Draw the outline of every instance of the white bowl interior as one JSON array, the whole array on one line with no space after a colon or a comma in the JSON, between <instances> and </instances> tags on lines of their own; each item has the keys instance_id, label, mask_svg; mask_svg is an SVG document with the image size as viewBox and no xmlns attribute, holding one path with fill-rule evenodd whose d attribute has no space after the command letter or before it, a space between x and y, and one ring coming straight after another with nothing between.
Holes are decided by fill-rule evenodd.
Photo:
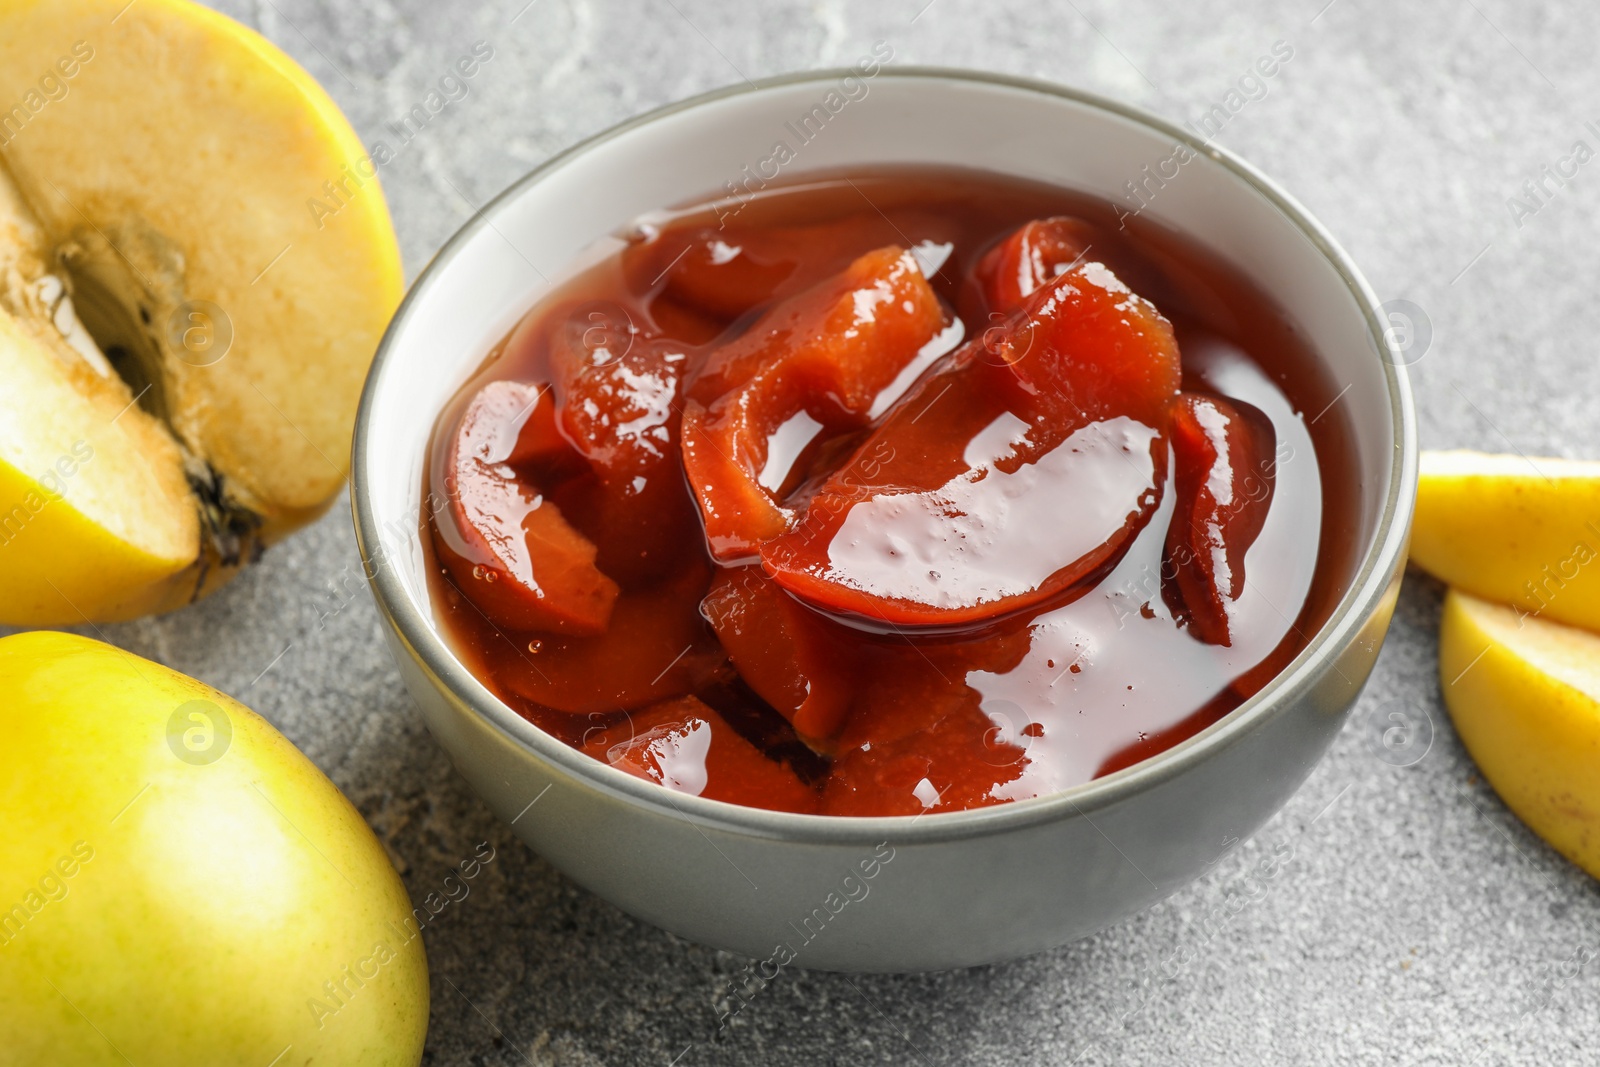
<instances>
[{"instance_id":1,"label":"white bowl interior","mask_svg":"<svg viewBox=\"0 0 1600 1067\"><path fill-rule=\"evenodd\" d=\"M484 226L466 231L403 309L369 389L365 463L372 511L386 561L415 607L433 624L431 599L417 527L426 447L437 413L497 342L593 242L649 212L725 190L785 142L796 153L783 177L818 169L902 163L981 167L1084 191L1129 205L1127 183L1174 156L1173 135L1093 104L1033 87L925 74L880 75L845 95L832 74L730 95L662 114L607 137L555 163L484 211ZM1220 159L1203 153L1190 160L1152 198L1144 215L1190 236L1230 261L1277 301L1324 361L1351 419L1359 474L1358 559L1367 558L1392 484L1396 427L1385 369L1358 296L1318 243L1269 196ZM802 117L839 100L847 102L804 144L795 134Z\"/></svg>"}]
</instances>

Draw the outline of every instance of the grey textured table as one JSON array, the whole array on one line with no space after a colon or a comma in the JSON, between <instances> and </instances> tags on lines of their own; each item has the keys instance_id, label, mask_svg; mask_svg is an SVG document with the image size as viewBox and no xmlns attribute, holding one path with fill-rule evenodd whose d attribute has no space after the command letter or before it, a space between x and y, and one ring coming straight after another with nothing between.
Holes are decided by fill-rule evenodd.
<instances>
[{"instance_id":1,"label":"grey textured table","mask_svg":"<svg viewBox=\"0 0 1600 1067\"><path fill-rule=\"evenodd\" d=\"M1600 972L1582 964L1600 949L1597 886L1521 827L1476 775L1442 711L1434 670L1439 587L1411 574L1373 681L1333 751L1286 810L1197 884L1117 929L1029 960L957 973L866 978L788 971L718 1036L717 999L742 961L662 934L579 889L518 843L467 791L421 725L385 651L343 504L216 598L169 617L110 629L112 639L239 696L275 722L348 792L384 840L415 900L438 888L447 869L487 839L499 855L466 899L442 912L424 935L434 980L429 1064L1022 1063L1592 1063L1600 1046ZM425 96L477 40L493 45L493 59L382 172L411 272L486 199L558 149L642 110L746 77L853 61L883 39L899 62L969 66L1063 81L1195 122L1281 39L1294 55L1233 114L1219 139L1275 176L1334 231L1385 299L1410 299L1431 317L1433 342L1413 368L1423 444L1600 457L1600 364L1591 356L1600 321L1592 280L1599 272L1600 162L1532 199L1522 186L1584 142L1600 150L1600 70L1593 62L1600 8L1569 1L1535 13L1507 0L1381 4L1368 0L1207 0L1186 5L943 1L777 3L386 0L263 0L222 5L278 42L324 82L370 145ZM1406 767L1378 743L1393 711L1433 727L1432 747ZM1273 849L1293 849L1285 873L1263 887L1244 873Z\"/></svg>"}]
</instances>

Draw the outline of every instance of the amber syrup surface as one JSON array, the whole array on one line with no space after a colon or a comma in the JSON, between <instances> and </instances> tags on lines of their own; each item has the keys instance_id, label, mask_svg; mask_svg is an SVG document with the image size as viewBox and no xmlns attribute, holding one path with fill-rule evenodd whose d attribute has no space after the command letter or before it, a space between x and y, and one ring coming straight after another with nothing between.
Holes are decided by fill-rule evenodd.
<instances>
[{"instance_id":1,"label":"amber syrup surface","mask_svg":"<svg viewBox=\"0 0 1600 1067\"><path fill-rule=\"evenodd\" d=\"M1357 502L1349 424L1336 402L1338 392L1304 338L1269 297L1232 267L1192 241L1090 196L979 171L901 168L806 176L741 202L724 200L663 211L603 244L587 266L542 295L528 315L547 317L546 329L583 333L613 345L639 330L675 341L692 361L744 330L765 308L874 248L892 244L938 249L944 258L928 280L971 342L992 325L971 280L980 256L1029 220L1065 215L1087 219L1101 231L1088 258L1103 261L1172 323L1180 347L1184 386L1245 402L1270 420L1276 440L1264 475L1275 482L1269 513L1245 560L1247 585L1234 607L1233 639L1227 648L1197 640L1178 620L1162 596L1163 543L1173 507L1171 492L1115 564L1072 598L962 633L874 632L825 619L854 650L842 681L855 695L852 717L891 716L932 705L981 714L979 734L896 738L893 758L839 744L819 755L728 661L698 606L715 569L698 522L683 524L668 568L618 574L621 637L574 637L509 629L478 604L475 588L433 567L436 611L468 666L509 705L554 736L595 753L634 734L645 709L688 694L699 698L785 777L767 806L840 814L891 814L996 803L1053 793L1152 756L1212 724L1257 691L1301 651L1334 609L1355 566ZM800 246L801 266L759 306L726 319L684 312L664 291L673 264L661 262L675 235L711 227L729 247L829 223L830 240ZM551 378L546 347L502 343L439 417L429 478L439 484L441 451L469 398L491 380L543 382ZM629 551L604 524L605 507L584 507L584 475L576 462L572 485L540 487L566 506L574 525L601 545L601 563ZM835 779L870 757L873 789L839 790ZM812 466L838 461L839 447L788 458ZM692 793L705 772L693 767L676 782ZM663 489L681 495L675 514L693 510L688 486Z\"/></svg>"}]
</instances>

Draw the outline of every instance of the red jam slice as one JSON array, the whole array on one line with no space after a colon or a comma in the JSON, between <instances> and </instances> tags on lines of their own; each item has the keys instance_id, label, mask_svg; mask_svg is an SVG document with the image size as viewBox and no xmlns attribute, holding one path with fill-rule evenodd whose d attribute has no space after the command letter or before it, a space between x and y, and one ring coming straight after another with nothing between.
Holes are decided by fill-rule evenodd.
<instances>
[{"instance_id":1,"label":"red jam slice","mask_svg":"<svg viewBox=\"0 0 1600 1067\"><path fill-rule=\"evenodd\" d=\"M764 545L761 562L783 587L824 610L892 626L966 626L1040 603L1097 574L1145 523L1158 503L1165 470L1167 410L1182 377L1177 346L1167 320L1097 263L1058 276L1030 298L997 339L975 342L901 400L851 458L818 491L798 526Z\"/></svg>"},{"instance_id":2,"label":"red jam slice","mask_svg":"<svg viewBox=\"0 0 1600 1067\"><path fill-rule=\"evenodd\" d=\"M942 810L961 810L992 805L1007 800L996 788L1020 776L1026 763L1026 752L973 703L965 704L917 732L888 741L865 744L837 758L823 790L822 813L833 815L913 815Z\"/></svg>"},{"instance_id":3,"label":"red jam slice","mask_svg":"<svg viewBox=\"0 0 1600 1067\"><path fill-rule=\"evenodd\" d=\"M635 284L642 288L660 285L658 301L665 300L725 324L771 298L778 287L795 272L801 257L794 251L769 240L741 239L716 228L708 227L635 246L628 251L628 265Z\"/></svg>"},{"instance_id":4,"label":"red jam slice","mask_svg":"<svg viewBox=\"0 0 1600 1067\"><path fill-rule=\"evenodd\" d=\"M500 682L510 692L541 707L568 714L593 715L640 707L697 689L711 680L726 661L699 613L699 602L708 580L706 565L702 563L677 576L643 590L626 592L617 599L605 632L592 636L548 636L534 639L516 649Z\"/></svg>"},{"instance_id":5,"label":"red jam slice","mask_svg":"<svg viewBox=\"0 0 1600 1067\"><path fill-rule=\"evenodd\" d=\"M681 387L688 358L683 348L653 340L642 332L621 307L601 303L574 311L571 318L555 331L550 357L559 408L559 424L574 448L593 464L610 474L621 476L655 470L672 459Z\"/></svg>"},{"instance_id":6,"label":"red jam slice","mask_svg":"<svg viewBox=\"0 0 1600 1067\"><path fill-rule=\"evenodd\" d=\"M997 311L1006 312L1019 308L1032 293L1083 261L1092 250L1097 236L1095 227L1081 219L1058 216L1026 223L980 259L976 272L988 307Z\"/></svg>"},{"instance_id":7,"label":"red jam slice","mask_svg":"<svg viewBox=\"0 0 1600 1067\"><path fill-rule=\"evenodd\" d=\"M553 336L549 354L560 429L589 466L593 477L574 481L551 494L575 524L597 544L599 569L625 585L652 580L682 561L684 544L697 526L695 510L685 496L679 452L682 392L689 362L687 348L642 333L618 306L599 303L577 310Z\"/></svg>"},{"instance_id":8,"label":"red jam slice","mask_svg":"<svg viewBox=\"0 0 1600 1067\"><path fill-rule=\"evenodd\" d=\"M485 386L468 404L446 451L444 475L451 521L435 523L435 544L442 562L459 587L470 591L471 599L505 626L517 630L591 635L604 630L620 589L595 566L595 545L573 528L553 502L520 478L511 461L537 458L552 445L552 408L543 389L515 381L494 381Z\"/></svg>"},{"instance_id":9,"label":"red jam slice","mask_svg":"<svg viewBox=\"0 0 1600 1067\"><path fill-rule=\"evenodd\" d=\"M651 235L630 245L623 255L623 273L635 291L655 293L649 307L653 317L659 317L661 307L670 306L674 315L687 312L724 327L758 306L795 294L838 274L867 247L906 239L899 228L878 217L864 221L858 216L847 217L806 225L765 228L728 224ZM917 232L937 232L939 226L924 224Z\"/></svg>"},{"instance_id":10,"label":"red jam slice","mask_svg":"<svg viewBox=\"0 0 1600 1067\"><path fill-rule=\"evenodd\" d=\"M684 794L772 810L814 812L819 798L786 766L769 759L733 729L715 710L691 695L659 704L627 716L625 721L588 735L583 750L615 767Z\"/></svg>"},{"instance_id":11,"label":"red jam slice","mask_svg":"<svg viewBox=\"0 0 1600 1067\"><path fill-rule=\"evenodd\" d=\"M1230 647L1230 614L1245 586L1245 555L1263 529L1275 485L1274 441L1270 423L1262 416L1247 417L1244 406L1206 395L1185 391L1174 406L1171 433L1175 462L1175 509L1168 532L1163 570L1163 594L1174 614L1186 620L1190 632L1203 642Z\"/></svg>"},{"instance_id":12,"label":"red jam slice","mask_svg":"<svg viewBox=\"0 0 1600 1067\"><path fill-rule=\"evenodd\" d=\"M794 600L757 566L719 569L701 608L736 669L757 694L792 723L799 737L820 752L843 725L852 697L850 670L852 643L846 634Z\"/></svg>"},{"instance_id":13,"label":"red jam slice","mask_svg":"<svg viewBox=\"0 0 1600 1067\"><path fill-rule=\"evenodd\" d=\"M1333 602L1335 576L1318 571L1329 489L1353 483L1347 462L1325 477L1316 464L1340 452L1339 417L1309 428L1294 411L1324 407L1311 356L1268 300L1224 264L1138 222L1105 224L1104 206L1034 185L953 172L816 179L642 225L624 249L585 268L523 320L485 369L440 423L428 479L449 501L432 515L438 603L464 660L510 706L556 738L641 779L687 794L767 809L846 816L914 815L976 808L1050 793L1149 757L1205 728L1258 689L1305 645L1288 620Z\"/></svg>"},{"instance_id":14,"label":"red jam slice","mask_svg":"<svg viewBox=\"0 0 1600 1067\"><path fill-rule=\"evenodd\" d=\"M784 532L794 516L782 503L782 492L790 483L796 458L821 435L864 426L880 396L945 326L945 313L911 253L892 246L862 255L842 274L772 308L737 339L713 352L694 380L683 421L683 458L691 489L698 500L711 553L721 562L736 562L754 557L764 542Z\"/></svg>"}]
</instances>

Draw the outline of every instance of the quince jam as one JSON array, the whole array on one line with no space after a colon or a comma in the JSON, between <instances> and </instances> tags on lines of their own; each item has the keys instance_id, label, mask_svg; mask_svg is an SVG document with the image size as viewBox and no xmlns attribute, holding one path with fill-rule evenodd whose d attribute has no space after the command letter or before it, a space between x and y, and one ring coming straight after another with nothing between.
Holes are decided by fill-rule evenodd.
<instances>
[{"instance_id":1,"label":"quince jam","mask_svg":"<svg viewBox=\"0 0 1600 1067\"><path fill-rule=\"evenodd\" d=\"M1147 758L1212 724L1271 680L1329 616L1352 560L1354 506L1348 424L1307 345L1268 298L1225 263L1174 234L1076 193L972 171L912 168L809 179L651 217L595 250L591 265L544 295L439 418L427 476L436 604L463 658L500 698L552 735L622 770L674 790L762 808L849 817L970 809L1053 793Z\"/></svg>"}]
</instances>

